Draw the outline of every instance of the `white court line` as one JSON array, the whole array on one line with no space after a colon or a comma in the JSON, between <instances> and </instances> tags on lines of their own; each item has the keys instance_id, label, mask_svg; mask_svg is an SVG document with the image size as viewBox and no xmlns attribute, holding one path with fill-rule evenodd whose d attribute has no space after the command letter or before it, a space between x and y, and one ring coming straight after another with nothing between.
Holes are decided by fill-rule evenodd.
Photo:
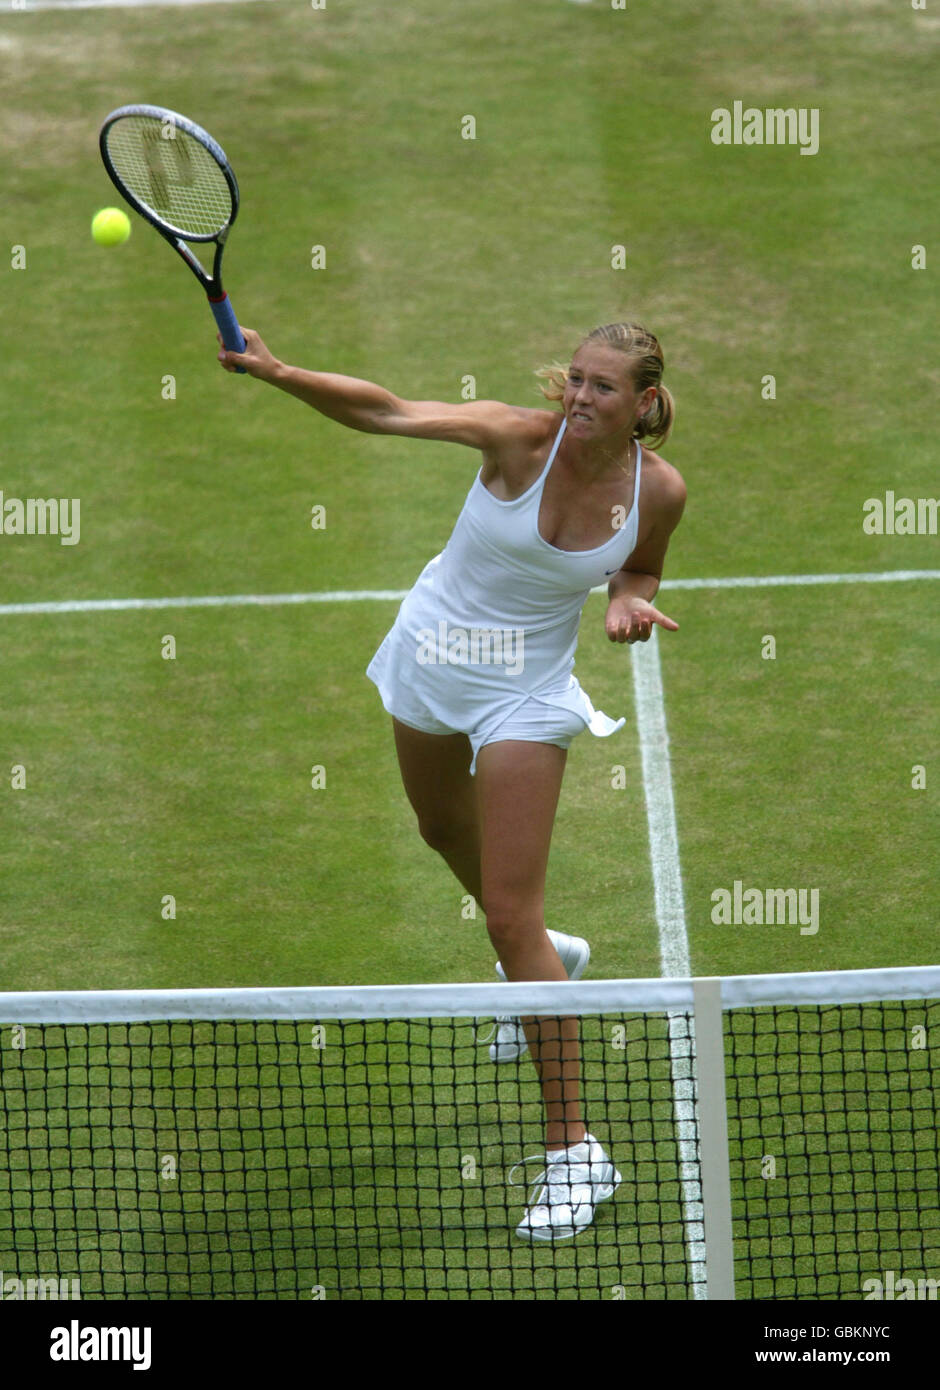
<instances>
[{"instance_id":1,"label":"white court line","mask_svg":"<svg viewBox=\"0 0 940 1390\"><path fill-rule=\"evenodd\" d=\"M660 967L663 977L686 978L691 976L689 952L657 628L648 643L630 648L637 730L639 736L660 952ZM696 1140L696 1100L693 1062L695 1035L693 1015L670 1011L668 1017L673 1105L679 1159L685 1235L693 1297L702 1300L707 1294L707 1271L704 1232L701 1161Z\"/></svg>"},{"instance_id":2,"label":"white court line","mask_svg":"<svg viewBox=\"0 0 940 1390\"><path fill-rule=\"evenodd\" d=\"M683 589L738 588L817 585L831 584L904 582L919 580L934 580L940 578L940 570L902 570L886 572L817 574L813 575L789 575L695 579L664 580L661 589Z\"/></svg>"},{"instance_id":3,"label":"white court line","mask_svg":"<svg viewBox=\"0 0 940 1390\"><path fill-rule=\"evenodd\" d=\"M356 590L255 595L189 596L156 598L71 600L0 604L0 616L35 613L39 614L233 606L274 606L296 604L362 601L402 601L408 590ZM719 589L835 584L899 582L940 579L940 569L851 574L737 577L663 580L659 592L674 590ZM591 593L605 593L605 585L591 590Z\"/></svg>"},{"instance_id":4,"label":"white court line","mask_svg":"<svg viewBox=\"0 0 940 1390\"><path fill-rule=\"evenodd\" d=\"M657 629L654 626L650 641L630 647L637 725L639 735L654 887L654 901L659 934L661 975L671 978L689 978L691 974L676 821Z\"/></svg>"},{"instance_id":5,"label":"white court line","mask_svg":"<svg viewBox=\"0 0 940 1390\"><path fill-rule=\"evenodd\" d=\"M114 8L146 8L166 6L185 7L208 4L248 3L252 0L24 0L13 3L9 0L5 0L1 11L12 13L45 10L68 10ZM273 3L273 0L259 0L263 3Z\"/></svg>"},{"instance_id":6,"label":"white court line","mask_svg":"<svg viewBox=\"0 0 940 1390\"><path fill-rule=\"evenodd\" d=\"M31 613L57 613L241 606L275 606L295 604L328 603L374 600L403 600L407 590L356 591L330 591L260 595L194 596L130 599L74 600L0 605L0 616Z\"/></svg>"}]
</instances>

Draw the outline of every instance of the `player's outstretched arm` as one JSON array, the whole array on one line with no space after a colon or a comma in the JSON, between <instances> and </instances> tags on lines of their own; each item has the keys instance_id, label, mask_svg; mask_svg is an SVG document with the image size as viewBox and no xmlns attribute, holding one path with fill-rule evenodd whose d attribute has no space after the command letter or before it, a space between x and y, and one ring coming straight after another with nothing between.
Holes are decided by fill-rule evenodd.
<instances>
[{"instance_id":1,"label":"player's outstretched arm","mask_svg":"<svg viewBox=\"0 0 940 1390\"><path fill-rule=\"evenodd\" d=\"M218 360L229 373L242 366L250 375L282 389L340 424L365 432L397 435L459 443L480 449L489 449L516 429L530 427L526 418L534 414L496 401L476 401L459 404L403 400L375 383L337 374L317 372L287 365L274 357L254 330L241 327L247 346L242 354L219 347Z\"/></svg>"},{"instance_id":2,"label":"player's outstretched arm","mask_svg":"<svg viewBox=\"0 0 940 1390\"><path fill-rule=\"evenodd\" d=\"M676 470L662 462L657 480L643 499L654 518L652 526L642 542L636 547L623 568L615 574L608 587L609 602L605 618L605 629L610 642L630 643L649 640L654 626L658 625L668 631L678 631L678 624L653 605L652 600L658 591L670 537L682 516L686 499L685 484Z\"/></svg>"},{"instance_id":3,"label":"player's outstretched arm","mask_svg":"<svg viewBox=\"0 0 940 1390\"><path fill-rule=\"evenodd\" d=\"M221 344L218 359L226 371L233 372L240 366L253 376L295 396L321 413L351 428L371 432L379 432L378 423L394 406L396 398L382 387L366 381L336 374L316 372L290 366L275 358L256 331L241 327L247 347L243 353L226 350Z\"/></svg>"}]
</instances>

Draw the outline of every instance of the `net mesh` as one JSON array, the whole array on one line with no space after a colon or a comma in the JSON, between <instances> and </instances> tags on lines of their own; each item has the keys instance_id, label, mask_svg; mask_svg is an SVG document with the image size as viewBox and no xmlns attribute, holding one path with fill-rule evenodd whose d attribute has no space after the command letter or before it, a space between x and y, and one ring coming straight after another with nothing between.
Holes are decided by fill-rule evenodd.
<instances>
[{"instance_id":1,"label":"net mesh","mask_svg":"<svg viewBox=\"0 0 940 1390\"><path fill-rule=\"evenodd\" d=\"M736 1266L737 1298L863 1298L866 1279L886 1280L888 1270L915 1280L940 1276L940 1163L938 1153L938 1073L931 1041L940 1037L940 1000L928 1000L804 1008L736 1009L725 1015L725 1042Z\"/></svg>"},{"instance_id":2,"label":"net mesh","mask_svg":"<svg viewBox=\"0 0 940 1390\"><path fill-rule=\"evenodd\" d=\"M494 1067L472 1019L357 1020L319 1024L244 1022L31 1026L18 1050L4 1040L0 1078L0 1268L26 1277L80 1278L83 1297L370 1298L612 1298L626 1285L634 1296L689 1297L678 1140L673 1102L672 1039L665 1019L587 1017L581 1020L582 1090L589 1122L624 1174L615 1200L602 1204L590 1229L563 1248L542 1249L515 1237L529 1190L507 1183L510 1168L542 1145L542 1105L531 1062Z\"/></svg>"},{"instance_id":3,"label":"net mesh","mask_svg":"<svg viewBox=\"0 0 940 1390\"><path fill-rule=\"evenodd\" d=\"M169 1299L685 1299L702 1296L699 1136L691 1095L692 1009L581 1015L581 1085L586 1122L622 1173L621 1185L577 1239L541 1245L515 1235L532 1190L509 1182L510 1169L525 1156L542 1154L524 1176L536 1180L544 1163L542 1104L531 1060L493 1065L476 1020L465 1017L280 1021L174 1021L4 1025L0 1037L0 1270L3 1278L79 1280L82 1298ZM736 1281L738 1298L860 1298L866 1278L930 1278L940 1262L940 1164L938 1160L936 1067L929 1043L940 1023L940 1001L736 1008L724 1014Z\"/></svg>"},{"instance_id":4,"label":"net mesh","mask_svg":"<svg viewBox=\"0 0 940 1390\"><path fill-rule=\"evenodd\" d=\"M232 194L224 173L214 157L200 141L172 122L145 115L129 115L116 119L106 130L105 144L116 173L139 204L173 229L192 236L213 236L225 228L231 219L233 210Z\"/></svg>"}]
</instances>

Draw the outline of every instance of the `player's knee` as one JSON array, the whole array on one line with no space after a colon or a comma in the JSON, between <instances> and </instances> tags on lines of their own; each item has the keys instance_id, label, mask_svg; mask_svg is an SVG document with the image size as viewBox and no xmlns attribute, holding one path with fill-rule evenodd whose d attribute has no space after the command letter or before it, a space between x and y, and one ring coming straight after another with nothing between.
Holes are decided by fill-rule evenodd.
<instances>
[{"instance_id":1,"label":"player's knee","mask_svg":"<svg viewBox=\"0 0 940 1390\"><path fill-rule=\"evenodd\" d=\"M478 844L477 829L475 824L464 819L442 814L419 817L418 825L421 837L430 848L443 855L451 854L473 849Z\"/></svg>"},{"instance_id":2,"label":"player's knee","mask_svg":"<svg viewBox=\"0 0 940 1390\"><path fill-rule=\"evenodd\" d=\"M492 944L503 966L508 969L519 959L526 959L530 953L533 942L541 940L544 935L544 925L541 914L523 903L505 903L492 903L485 908L487 930Z\"/></svg>"}]
</instances>

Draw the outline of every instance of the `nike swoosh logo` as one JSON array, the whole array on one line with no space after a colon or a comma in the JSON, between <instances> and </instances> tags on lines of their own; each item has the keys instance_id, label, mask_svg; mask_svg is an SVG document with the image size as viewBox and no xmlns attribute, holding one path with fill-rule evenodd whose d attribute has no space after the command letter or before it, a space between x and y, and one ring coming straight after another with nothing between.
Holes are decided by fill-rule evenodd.
<instances>
[{"instance_id":1,"label":"nike swoosh logo","mask_svg":"<svg viewBox=\"0 0 940 1390\"><path fill-rule=\"evenodd\" d=\"M619 571L615 570L610 571L606 571L604 575L609 576Z\"/></svg>"}]
</instances>

